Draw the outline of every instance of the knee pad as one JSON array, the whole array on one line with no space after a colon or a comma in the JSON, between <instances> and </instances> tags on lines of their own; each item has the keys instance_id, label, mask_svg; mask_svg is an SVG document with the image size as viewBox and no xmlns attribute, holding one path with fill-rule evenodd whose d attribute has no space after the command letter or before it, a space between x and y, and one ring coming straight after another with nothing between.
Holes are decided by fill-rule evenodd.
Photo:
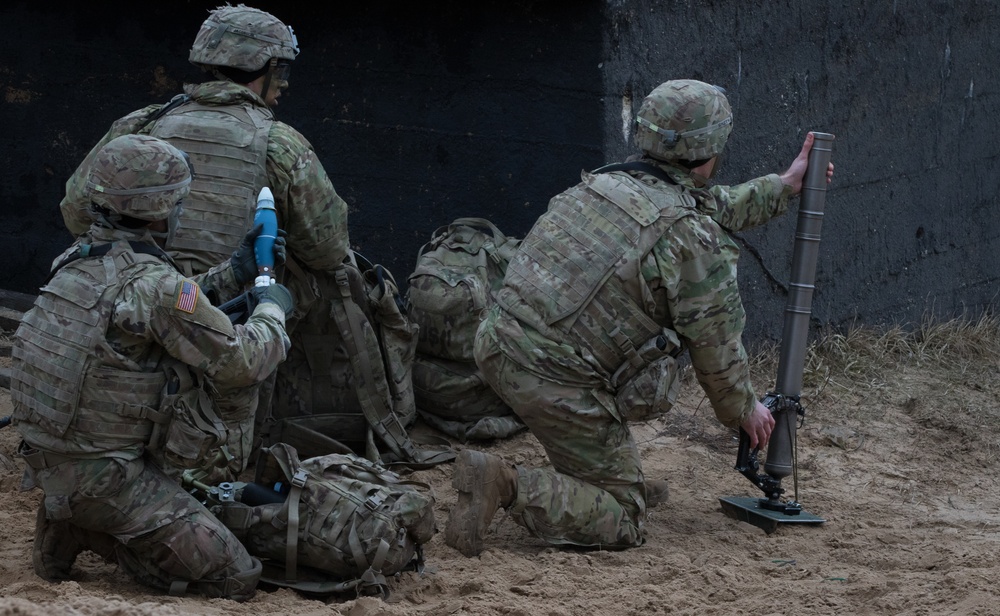
<instances>
[{"instance_id":1,"label":"knee pad","mask_svg":"<svg viewBox=\"0 0 1000 616\"><path fill-rule=\"evenodd\" d=\"M170 584L169 595L180 596L185 594L189 591L198 593L211 598L224 598L239 601L245 601L251 599L255 594L257 585L262 574L262 563L256 558L251 556L252 568L234 573L222 579L217 580L175 581Z\"/></svg>"}]
</instances>

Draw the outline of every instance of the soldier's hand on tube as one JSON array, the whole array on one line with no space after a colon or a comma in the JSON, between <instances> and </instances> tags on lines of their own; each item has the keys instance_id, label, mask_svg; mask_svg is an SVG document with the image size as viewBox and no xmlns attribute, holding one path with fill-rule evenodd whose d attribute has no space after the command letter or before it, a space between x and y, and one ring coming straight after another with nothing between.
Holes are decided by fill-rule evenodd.
<instances>
[{"instance_id":1,"label":"soldier's hand on tube","mask_svg":"<svg viewBox=\"0 0 1000 616\"><path fill-rule=\"evenodd\" d=\"M815 140L815 135L811 132L807 134L801 150L789 167L780 177L782 182L792 188L794 194L801 193L804 176L807 170L809 153ZM834 164L830 162L827 169L827 183L831 182L834 171Z\"/></svg>"},{"instance_id":2,"label":"soldier's hand on tube","mask_svg":"<svg viewBox=\"0 0 1000 616\"><path fill-rule=\"evenodd\" d=\"M287 319L293 313L295 306L295 302L293 297L289 290L283 285L277 283L273 283L265 286L254 287L251 291L257 301L258 305L264 303L273 303L282 308Z\"/></svg>"},{"instance_id":3,"label":"soldier's hand on tube","mask_svg":"<svg viewBox=\"0 0 1000 616\"><path fill-rule=\"evenodd\" d=\"M741 424L742 429L749 435L751 449L763 449L767 444L775 423L774 419L770 410L764 405L760 401L756 401L754 410L750 417Z\"/></svg>"},{"instance_id":4,"label":"soldier's hand on tube","mask_svg":"<svg viewBox=\"0 0 1000 616\"><path fill-rule=\"evenodd\" d=\"M263 230L263 224L259 223L247 232L236 251L233 254L230 260L234 276L238 284L243 285L253 281L258 274L258 269L254 253L254 242ZM277 256L277 248L275 251Z\"/></svg>"}]
</instances>

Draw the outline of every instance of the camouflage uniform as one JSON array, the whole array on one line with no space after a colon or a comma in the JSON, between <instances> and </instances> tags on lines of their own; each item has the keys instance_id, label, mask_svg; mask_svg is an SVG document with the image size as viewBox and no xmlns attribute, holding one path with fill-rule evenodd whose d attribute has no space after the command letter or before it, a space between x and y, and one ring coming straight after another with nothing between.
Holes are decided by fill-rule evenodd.
<instances>
[{"instance_id":1,"label":"camouflage uniform","mask_svg":"<svg viewBox=\"0 0 1000 616\"><path fill-rule=\"evenodd\" d=\"M99 268L115 268L133 260L137 264L120 269L112 284L94 310L110 315L110 325L87 359L78 404L61 433L29 406L31 389L23 385L39 375L31 360L23 360L25 341L19 340L15 357L13 387L15 423L25 441L22 452L29 463L28 485L35 483L45 491L35 548L36 571L49 579L65 579L78 551L89 548L108 558L116 558L123 568L144 583L163 589L191 580L207 595L246 598L255 585L259 567L233 535L176 482L142 456L157 413L151 408L145 419L135 416L132 430L117 430L105 416L94 415L102 399L119 400L125 395L114 384L131 382L133 391L148 382L154 398L160 394L156 386L165 384L161 365L166 355L203 372L217 386L246 386L266 377L283 358L288 341L283 329L284 312L272 303L261 304L245 326L231 326L227 317L198 296L204 288L223 291L234 286L229 263L190 281L167 262L137 258L126 241L136 235L95 227L72 247L117 242L116 248L100 259ZM77 296L74 287L94 284L79 268L93 259L81 259L62 268L42 290L36 306L27 313L17 338L26 340L32 327L45 329L64 310L62 298Z\"/></svg>"},{"instance_id":2,"label":"camouflage uniform","mask_svg":"<svg viewBox=\"0 0 1000 616\"><path fill-rule=\"evenodd\" d=\"M252 108L267 116L270 126L266 141L266 158L263 177L250 177L251 184L269 187L274 196L280 226L288 235L287 239L291 257L308 268L319 271L331 271L343 262L348 253L347 205L337 194L310 143L297 130L282 122L269 120L273 116L261 97L244 86L226 81L213 81L185 87L185 93L191 96L192 103L203 106L202 122L214 112L220 120L228 117L234 108ZM93 222L87 210L89 202L85 189L86 177L92 161L102 146L115 137L136 132L157 136L157 121L143 127L144 122L159 110L162 105L153 105L132 113L118 120L91 151L66 184L66 195L60 205L66 227L75 235L85 232ZM246 226L237 232L218 236L223 247L219 253L228 255L237 245L252 218L256 192L252 192L253 198L246 201ZM178 254L184 270L190 268L190 275L206 272L209 266L193 254ZM169 142L173 142L170 136L159 136ZM206 262L215 263L221 260L217 257ZM182 226L190 222L182 218Z\"/></svg>"},{"instance_id":3,"label":"camouflage uniform","mask_svg":"<svg viewBox=\"0 0 1000 616\"><path fill-rule=\"evenodd\" d=\"M247 274L233 269L237 256L198 278L185 278L156 244L152 224L166 219L189 190L191 172L182 152L158 139L128 136L113 141L96 157L94 171L84 180L98 221L54 262L52 274L18 328L13 354L11 389L14 423L23 439L20 451L27 464L23 487L41 486L45 495L38 514L33 555L36 573L50 580L67 579L76 555L86 548L117 562L139 582L178 592L190 585L207 595L246 599L254 593L261 564L250 556L235 537L163 470L202 466L225 440L239 441L242 418L219 419L205 390L246 387L265 378L284 357L289 343L283 327L289 307L278 305L267 291L246 325L235 326L203 296L210 293L226 298L241 288ZM278 285L267 289L287 293ZM157 226L156 237L167 235Z\"/></svg>"},{"instance_id":4,"label":"camouflage uniform","mask_svg":"<svg viewBox=\"0 0 1000 616\"><path fill-rule=\"evenodd\" d=\"M274 195L279 225L287 234L289 261L299 264L305 272L304 277L278 275L295 296L298 310L288 324L293 343L289 358L279 369L278 382L279 398L289 397L284 392L295 388L298 368L306 365L305 350L309 332L295 332L295 326L303 321L316 300L315 283L309 280L310 276L333 271L344 262L348 252L347 205L337 194L312 147L300 133L285 123L271 120L266 142L266 159L260 176L249 175L250 187L268 186ZM70 232L79 233L90 224L84 185L90 162L102 145L116 136L133 133L148 118L159 110L159 104L135 112L115 122L109 132L95 147L67 183L67 193L61 204L64 220ZM189 275L206 271L206 263L219 260L218 253L232 250L250 225L256 201L249 199L238 217L245 221L243 228L228 227L227 233L218 233L219 223L182 220L182 229L187 225L199 226L199 244L218 247L213 251L197 250L195 244L168 250ZM201 106L200 122L211 122L213 115L220 119L230 118L234 108L249 107L270 117L270 111L259 96L244 86L225 81L213 81L184 87L194 103ZM230 391L228 400L217 401L224 408L258 408L258 387ZM158 121L142 128L142 132L158 135ZM169 113L165 119L170 120L175 113Z\"/></svg>"},{"instance_id":5,"label":"camouflage uniform","mask_svg":"<svg viewBox=\"0 0 1000 616\"><path fill-rule=\"evenodd\" d=\"M751 414L756 400L741 339L745 316L738 292L736 267L739 250L725 230L744 230L785 212L790 192L774 174L732 187L697 188L686 171L657 159L643 158L670 176L672 183L639 171L584 174L584 182L554 198L512 261L497 303L479 328L475 350L477 363L490 383L544 445L554 470L518 468L516 499L509 510L516 522L550 543L609 548L641 545L647 498L638 450L625 421L633 418L635 400L621 397L621 373L652 338L669 360L686 348L698 378L722 423L734 428ZM667 410L676 397L676 370L660 373L657 413Z\"/></svg>"}]
</instances>

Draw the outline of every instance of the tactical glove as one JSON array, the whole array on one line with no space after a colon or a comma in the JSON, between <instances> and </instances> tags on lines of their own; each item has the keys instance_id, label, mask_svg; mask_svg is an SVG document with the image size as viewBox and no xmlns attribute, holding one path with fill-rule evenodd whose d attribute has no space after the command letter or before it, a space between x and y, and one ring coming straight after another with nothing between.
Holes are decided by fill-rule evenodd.
<instances>
[{"instance_id":1,"label":"tactical glove","mask_svg":"<svg viewBox=\"0 0 1000 616\"><path fill-rule=\"evenodd\" d=\"M245 235L239 247L233 254L230 260L234 276L239 285L244 285L253 281L258 276L258 268L255 257L254 248L254 242L263 230L263 223L258 223ZM286 257L286 232L279 228L273 249L275 260L275 267L284 264Z\"/></svg>"},{"instance_id":2,"label":"tactical glove","mask_svg":"<svg viewBox=\"0 0 1000 616\"><path fill-rule=\"evenodd\" d=\"M258 305L262 303L273 303L282 308L285 313L286 319L290 317L294 310L295 306L294 298L288 289L283 285L276 283L272 283L271 285L265 286L254 287L251 291Z\"/></svg>"}]
</instances>

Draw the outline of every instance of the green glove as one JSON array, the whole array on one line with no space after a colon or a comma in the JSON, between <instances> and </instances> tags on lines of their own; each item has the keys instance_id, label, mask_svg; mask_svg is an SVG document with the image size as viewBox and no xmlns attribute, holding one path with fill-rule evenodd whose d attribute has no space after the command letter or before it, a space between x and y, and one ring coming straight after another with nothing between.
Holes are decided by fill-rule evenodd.
<instances>
[{"instance_id":1,"label":"green glove","mask_svg":"<svg viewBox=\"0 0 1000 616\"><path fill-rule=\"evenodd\" d=\"M251 291L258 305L262 303L274 303L283 309L286 319L290 317L295 308L294 298L288 289L283 285L277 283L273 283L267 286L254 287Z\"/></svg>"}]
</instances>

